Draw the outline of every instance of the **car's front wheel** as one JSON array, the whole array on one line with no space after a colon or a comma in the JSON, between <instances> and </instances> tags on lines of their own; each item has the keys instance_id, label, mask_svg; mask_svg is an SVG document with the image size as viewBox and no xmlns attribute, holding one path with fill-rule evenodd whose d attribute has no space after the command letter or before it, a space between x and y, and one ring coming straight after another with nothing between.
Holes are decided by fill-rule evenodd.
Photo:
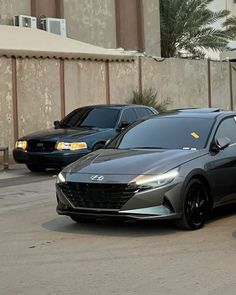
<instances>
[{"instance_id":1,"label":"car's front wheel","mask_svg":"<svg viewBox=\"0 0 236 295\"><path fill-rule=\"evenodd\" d=\"M27 163L26 165L28 169L32 172L43 172L47 169L45 168L47 167L43 166L30 163Z\"/></svg>"},{"instance_id":2,"label":"car's front wheel","mask_svg":"<svg viewBox=\"0 0 236 295\"><path fill-rule=\"evenodd\" d=\"M176 223L179 228L191 230L197 230L203 227L206 221L209 209L209 198L208 191L206 187L200 180L196 179L191 179L186 188L183 206L183 214L181 219L176 221Z\"/></svg>"}]
</instances>

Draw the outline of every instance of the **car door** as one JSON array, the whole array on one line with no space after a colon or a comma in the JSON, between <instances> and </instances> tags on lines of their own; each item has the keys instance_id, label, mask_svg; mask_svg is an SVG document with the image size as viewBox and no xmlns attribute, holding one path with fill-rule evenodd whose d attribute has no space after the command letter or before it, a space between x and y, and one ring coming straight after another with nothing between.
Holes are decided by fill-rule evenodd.
<instances>
[{"instance_id":1,"label":"car door","mask_svg":"<svg viewBox=\"0 0 236 295\"><path fill-rule=\"evenodd\" d=\"M220 138L227 137L231 140L231 144L226 148L217 152L211 154L211 161L208 163L207 168L213 183L215 193L214 197L216 202L225 203L230 202L236 199L236 117L231 117L223 120L219 125L215 135L215 139Z\"/></svg>"}]
</instances>

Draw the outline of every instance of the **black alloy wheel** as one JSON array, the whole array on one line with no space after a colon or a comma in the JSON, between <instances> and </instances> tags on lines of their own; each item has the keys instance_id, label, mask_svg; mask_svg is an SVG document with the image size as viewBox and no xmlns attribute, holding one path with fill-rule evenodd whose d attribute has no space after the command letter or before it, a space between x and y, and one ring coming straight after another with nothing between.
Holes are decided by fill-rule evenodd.
<instances>
[{"instance_id":1,"label":"black alloy wheel","mask_svg":"<svg viewBox=\"0 0 236 295\"><path fill-rule=\"evenodd\" d=\"M44 172L46 169L47 168L43 166L30 163L27 163L26 165L28 169L32 172Z\"/></svg>"},{"instance_id":2,"label":"black alloy wheel","mask_svg":"<svg viewBox=\"0 0 236 295\"><path fill-rule=\"evenodd\" d=\"M209 199L208 192L206 187L200 180L196 179L192 179L188 184L185 191L185 197L183 209L183 215L181 219L176 222L177 226L183 229L197 230L203 227L206 221L209 209Z\"/></svg>"}]
</instances>

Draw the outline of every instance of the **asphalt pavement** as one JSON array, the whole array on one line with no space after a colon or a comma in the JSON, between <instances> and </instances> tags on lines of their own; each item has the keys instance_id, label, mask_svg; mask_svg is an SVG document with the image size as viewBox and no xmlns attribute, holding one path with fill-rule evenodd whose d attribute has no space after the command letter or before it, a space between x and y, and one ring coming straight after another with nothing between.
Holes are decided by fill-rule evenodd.
<instances>
[{"instance_id":1,"label":"asphalt pavement","mask_svg":"<svg viewBox=\"0 0 236 295\"><path fill-rule=\"evenodd\" d=\"M127 223L103 221L85 224L76 224L67 217L56 215L55 184L57 171L50 171L40 174L33 174L21 165L14 165L8 172L0 172L0 295L43 295L60 294L97 295L126 294L165 295L178 294L236 295L236 206L230 206L214 212L203 229L196 231L182 231L178 229L170 222L131 222Z\"/></svg>"}]
</instances>

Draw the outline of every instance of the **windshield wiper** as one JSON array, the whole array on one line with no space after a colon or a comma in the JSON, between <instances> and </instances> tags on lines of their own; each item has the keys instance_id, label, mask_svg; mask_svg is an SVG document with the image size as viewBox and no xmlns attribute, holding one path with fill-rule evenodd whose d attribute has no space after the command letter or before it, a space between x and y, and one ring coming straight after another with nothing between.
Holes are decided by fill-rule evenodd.
<instances>
[{"instance_id":1,"label":"windshield wiper","mask_svg":"<svg viewBox=\"0 0 236 295\"><path fill-rule=\"evenodd\" d=\"M166 148L160 147L152 147L146 146L143 146L139 147L133 147L129 149L164 149Z\"/></svg>"},{"instance_id":2,"label":"windshield wiper","mask_svg":"<svg viewBox=\"0 0 236 295\"><path fill-rule=\"evenodd\" d=\"M59 128L71 128L71 125L67 124L63 124L63 123L59 125Z\"/></svg>"}]
</instances>

